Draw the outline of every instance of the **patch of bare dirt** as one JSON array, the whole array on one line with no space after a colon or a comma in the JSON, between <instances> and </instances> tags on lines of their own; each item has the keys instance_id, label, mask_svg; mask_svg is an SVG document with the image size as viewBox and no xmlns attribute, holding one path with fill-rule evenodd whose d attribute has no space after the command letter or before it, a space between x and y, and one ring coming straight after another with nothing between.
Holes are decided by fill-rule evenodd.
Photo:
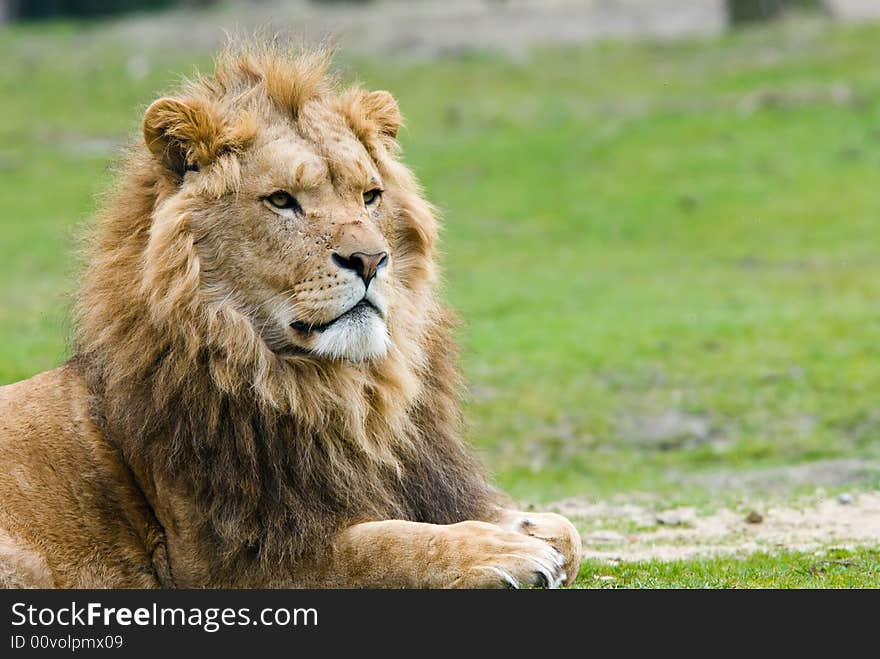
<instances>
[{"instance_id":1,"label":"patch of bare dirt","mask_svg":"<svg viewBox=\"0 0 880 659\"><path fill-rule=\"evenodd\" d=\"M712 427L708 418L690 414L674 409L669 409L658 414L650 415L634 415L623 420L621 424L621 435L625 441L642 446L656 448L662 450L672 450L692 447L710 440Z\"/></svg>"},{"instance_id":2,"label":"patch of bare dirt","mask_svg":"<svg viewBox=\"0 0 880 659\"><path fill-rule=\"evenodd\" d=\"M197 48L212 48L225 39L224 29L249 31L256 27L300 34L308 41L321 40L330 36L349 52L398 53L432 57L474 48L518 52L532 44L551 43L576 43L606 38L623 39L645 37L667 39L721 33L726 23L723 0L618 0L612 3L605 0L448 0L444 2L410 2L403 0L379 0L367 3L312 3L305 0L261 0L220 11L198 14L198 20L182 20L183 12L127 20L114 27L116 33L130 44L180 43L181 36Z\"/></svg>"},{"instance_id":3,"label":"patch of bare dirt","mask_svg":"<svg viewBox=\"0 0 880 659\"><path fill-rule=\"evenodd\" d=\"M873 0L825 0L825 4L835 18L845 21L856 22L867 20L875 20L880 19L880 4Z\"/></svg>"},{"instance_id":4,"label":"patch of bare dirt","mask_svg":"<svg viewBox=\"0 0 880 659\"><path fill-rule=\"evenodd\" d=\"M694 508L679 508L657 512L639 504L591 503L570 498L549 507L568 516L582 531L584 557L612 562L656 560L669 561L716 555L744 554L761 551L802 550L807 551L833 547L880 546L880 491L871 491L858 494L819 498L803 506L773 505L763 509L753 507L740 510L726 508L701 516Z\"/></svg>"},{"instance_id":5,"label":"patch of bare dirt","mask_svg":"<svg viewBox=\"0 0 880 659\"><path fill-rule=\"evenodd\" d=\"M818 488L825 487L869 486L880 477L880 463L851 458L818 461L799 465L748 470L732 470L698 474L676 474L672 476L677 482L714 491L749 493L750 492L771 493L785 492L804 487Z\"/></svg>"}]
</instances>

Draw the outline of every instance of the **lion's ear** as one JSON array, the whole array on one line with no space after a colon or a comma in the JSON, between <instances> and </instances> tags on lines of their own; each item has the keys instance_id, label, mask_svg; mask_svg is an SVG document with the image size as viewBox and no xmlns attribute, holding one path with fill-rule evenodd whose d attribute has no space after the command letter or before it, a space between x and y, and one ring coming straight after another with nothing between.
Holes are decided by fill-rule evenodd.
<instances>
[{"instance_id":1,"label":"lion's ear","mask_svg":"<svg viewBox=\"0 0 880 659\"><path fill-rule=\"evenodd\" d=\"M367 92L362 95L360 100L362 108L366 117L377 125L380 133L391 138L396 139L402 120L397 102L389 92L382 90Z\"/></svg>"},{"instance_id":2,"label":"lion's ear","mask_svg":"<svg viewBox=\"0 0 880 659\"><path fill-rule=\"evenodd\" d=\"M215 113L211 108L197 101L191 100L186 101L170 98L162 98L152 103L146 111L143 121L143 134L146 145L159 162L178 177L182 177L185 171L207 164L216 156L220 141L221 125Z\"/></svg>"},{"instance_id":3,"label":"lion's ear","mask_svg":"<svg viewBox=\"0 0 880 659\"><path fill-rule=\"evenodd\" d=\"M377 91L369 92L355 88L348 91L339 98L338 107L359 139L365 142L377 136L393 142L396 139L402 120L398 106L392 95L386 91Z\"/></svg>"}]
</instances>

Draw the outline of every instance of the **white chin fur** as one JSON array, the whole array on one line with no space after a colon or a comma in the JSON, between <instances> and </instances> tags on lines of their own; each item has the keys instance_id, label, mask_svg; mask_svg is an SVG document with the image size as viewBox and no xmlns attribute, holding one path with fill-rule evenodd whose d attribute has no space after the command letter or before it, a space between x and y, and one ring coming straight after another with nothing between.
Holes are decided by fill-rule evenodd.
<instances>
[{"instance_id":1,"label":"white chin fur","mask_svg":"<svg viewBox=\"0 0 880 659\"><path fill-rule=\"evenodd\" d=\"M317 335L310 351L315 354L334 359L347 359L351 361L363 361L384 358L388 350L390 339L385 323L374 312L345 316Z\"/></svg>"}]
</instances>

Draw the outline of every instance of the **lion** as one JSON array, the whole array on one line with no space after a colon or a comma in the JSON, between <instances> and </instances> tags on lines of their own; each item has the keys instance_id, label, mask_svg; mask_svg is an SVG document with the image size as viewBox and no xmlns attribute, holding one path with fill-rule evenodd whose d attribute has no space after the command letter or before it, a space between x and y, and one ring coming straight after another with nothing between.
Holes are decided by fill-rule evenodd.
<instances>
[{"instance_id":1,"label":"lion","mask_svg":"<svg viewBox=\"0 0 880 659\"><path fill-rule=\"evenodd\" d=\"M438 299L437 220L400 156L397 135L403 119L391 93L344 86L331 73L328 53L253 42L228 45L217 58L212 75L197 75L146 108L139 139L124 158L93 227L75 305L71 358L58 368L0 389L0 583L8 587L109 588L484 588L571 585L580 563L580 537L570 521L553 513L518 512L494 486L462 439L461 388L451 314Z\"/></svg>"}]
</instances>

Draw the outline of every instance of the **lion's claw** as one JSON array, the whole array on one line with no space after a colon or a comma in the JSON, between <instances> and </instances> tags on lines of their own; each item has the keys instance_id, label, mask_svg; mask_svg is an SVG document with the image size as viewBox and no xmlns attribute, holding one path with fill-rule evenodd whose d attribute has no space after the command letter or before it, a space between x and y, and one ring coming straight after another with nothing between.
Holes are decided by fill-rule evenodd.
<instances>
[{"instance_id":1,"label":"lion's claw","mask_svg":"<svg viewBox=\"0 0 880 659\"><path fill-rule=\"evenodd\" d=\"M557 588L566 581L565 557L550 545L538 539L502 529L494 525L478 522L465 522L447 527L448 539L455 554L463 557L465 572L451 585L463 588L519 588L526 587Z\"/></svg>"}]
</instances>

